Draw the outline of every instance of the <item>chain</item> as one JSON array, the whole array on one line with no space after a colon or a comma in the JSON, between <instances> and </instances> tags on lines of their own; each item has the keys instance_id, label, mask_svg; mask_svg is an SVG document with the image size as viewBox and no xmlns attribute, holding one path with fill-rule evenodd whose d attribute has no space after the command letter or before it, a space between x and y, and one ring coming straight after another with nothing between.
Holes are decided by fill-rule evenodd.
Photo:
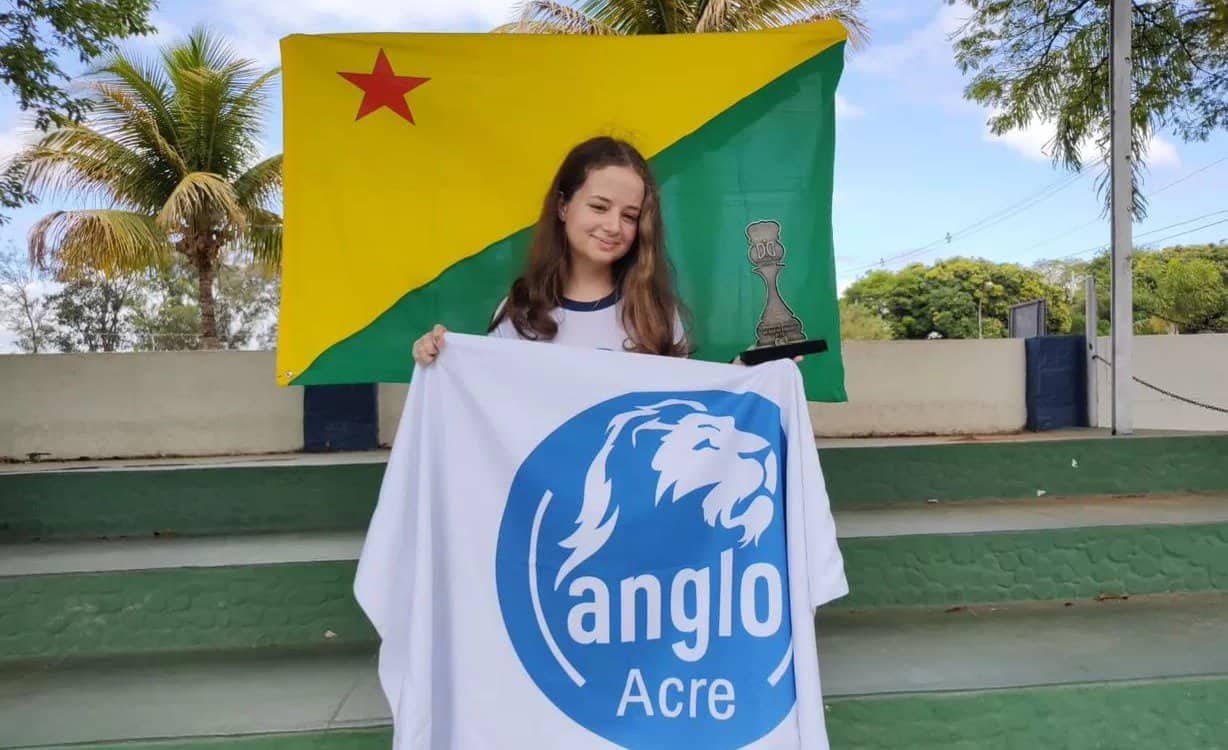
<instances>
[{"instance_id":1,"label":"chain","mask_svg":"<svg viewBox=\"0 0 1228 750\"><path fill-rule=\"evenodd\" d=\"M1217 412L1228 414L1228 408L1221 407L1205 403L1177 394L1145 381L1137 377L1132 377L1132 380L1144 386L1169 397L1183 402ZM1113 366L1111 362L1097 354L1093 354L1094 359L1101 361L1111 369Z\"/></svg>"}]
</instances>

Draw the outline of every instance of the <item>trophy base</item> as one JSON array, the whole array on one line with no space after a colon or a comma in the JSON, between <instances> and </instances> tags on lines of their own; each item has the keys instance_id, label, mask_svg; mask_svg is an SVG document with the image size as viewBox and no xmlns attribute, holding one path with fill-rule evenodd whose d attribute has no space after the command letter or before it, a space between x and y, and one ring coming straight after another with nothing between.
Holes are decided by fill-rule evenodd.
<instances>
[{"instance_id":1,"label":"trophy base","mask_svg":"<svg viewBox=\"0 0 1228 750\"><path fill-rule=\"evenodd\" d=\"M748 365L754 365L773 360L825 352L829 349L826 340L822 339L806 340L773 346L755 347L742 352L740 356L742 362Z\"/></svg>"}]
</instances>

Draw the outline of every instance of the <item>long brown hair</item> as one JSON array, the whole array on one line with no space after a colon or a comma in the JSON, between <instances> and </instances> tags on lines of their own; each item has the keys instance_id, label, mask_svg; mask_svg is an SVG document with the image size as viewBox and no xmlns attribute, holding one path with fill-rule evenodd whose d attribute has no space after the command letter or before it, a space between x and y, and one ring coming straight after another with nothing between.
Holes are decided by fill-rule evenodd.
<instances>
[{"instance_id":1,"label":"long brown hair","mask_svg":"<svg viewBox=\"0 0 1228 750\"><path fill-rule=\"evenodd\" d=\"M505 318L510 319L517 332L526 339L550 341L556 336L558 327L550 312L562 304L564 287L572 261L559 207L571 200L593 170L611 166L624 166L636 172L644 183L645 191L634 242L628 252L613 265L615 289L620 293L622 323L628 335L629 351L685 357L689 353L685 341L675 342L674 315L684 313L673 284L673 270L664 247L664 233L658 186L645 159L634 147L624 141L609 137L597 137L576 145L564 159L547 192L533 236L525 271L513 284L505 305L490 326L492 330Z\"/></svg>"}]
</instances>

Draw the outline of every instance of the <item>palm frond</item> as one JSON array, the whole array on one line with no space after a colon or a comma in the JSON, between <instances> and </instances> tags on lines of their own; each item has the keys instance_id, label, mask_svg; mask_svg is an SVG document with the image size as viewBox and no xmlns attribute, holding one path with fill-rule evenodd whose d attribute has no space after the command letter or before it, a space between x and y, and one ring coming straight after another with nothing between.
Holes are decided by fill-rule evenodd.
<instances>
[{"instance_id":1,"label":"palm frond","mask_svg":"<svg viewBox=\"0 0 1228 750\"><path fill-rule=\"evenodd\" d=\"M231 91L225 98L225 103L214 128L211 152L215 161L223 171L219 172L232 179L236 178L259 154L258 144L264 121L269 111L269 91L273 82L280 73L279 67L264 72L240 88L238 76L231 83Z\"/></svg>"},{"instance_id":2,"label":"palm frond","mask_svg":"<svg viewBox=\"0 0 1228 750\"><path fill-rule=\"evenodd\" d=\"M855 49L863 47L868 41L868 28L861 14L861 0L586 0L576 3L568 3L558 0L526 0L520 7L518 20L498 27L497 32L510 33L614 34L631 35L700 32L725 32L761 30L823 20L836 20L844 25L848 33L850 46Z\"/></svg>"},{"instance_id":3,"label":"palm frond","mask_svg":"<svg viewBox=\"0 0 1228 750\"><path fill-rule=\"evenodd\" d=\"M554 0L527 0L521 7L519 21L513 24L506 25L511 33L543 33L597 35L608 35L617 33L614 29L588 15L582 11Z\"/></svg>"},{"instance_id":4,"label":"palm frond","mask_svg":"<svg viewBox=\"0 0 1228 750\"><path fill-rule=\"evenodd\" d=\"M280 268L283 236L283 222L282 217L270 211L259 210L251 212L247 230L238 242L238 249L256 263L270 271L276 271Z\"/></svg>"},{"instance_id":5,"label":"palm frond","mask_svg":"<svg viewBox=\"0 0 1228 750\"><path fill-rule=\"evenodd\" d=\"M698 18L694 1L666 0L655 0L649 7L655 6L654 14L659 20L659 25L664 33L691 33L695 31Z\"/></svg>"},{"instance_id":6,"label":"palm frond","mask_svg":"<svg viewBox=\"0 0 1228 750\"><path fill-rule=\"evenodd\" d=\"M280 155L257 162L262 121L267 112L269 92L279 71L261 69L255 62L236 56L220 37L198 28L181 41L165 47L152 63L126 54L113 54L84 82L95 112L86 123L56 130L19 155L23 187L33 191L83 194L103 202L99 209L54 212L39 222L30 233L30 258L67 276L92 267L104 271L133 269L164 263L176 248L189 252L216 250L218 246L242 247L258 261L276 267L281 245L281 218L274 211L282 182Z\"/></svg>"},{"instance_id":7,"label":"palm frond","mask_svg":"<svg viewBox=\"0 0 1228 750\"><path fill-rule=\"evenodd\" d=\"M163 60L174 89L172 108L180 131L185 134L180 148L193 171L208 171L233 179L257 154L258 137L267 95L267 85L275 73L260 71L253 62L235 56L225 44L206 31L197 29L181 44L163 50Z\"/></svg>"},{"instance_id":8,"label":"palm frond","mask_svg":"<svg viewBox=\"0 0 1228 750\"><path fill-rule=\"evenodd\" d=\"M55 195L84 194L114 205L135 210L152 212L161 205L175 183L175 175L166 173L160 162L154 162L111 137L84 125L71 125L51 132L16 157L26 165L25 188L31 192Z\"/></svg>"},{"instance_id":9,"label":"palm frond","mask_svg":"<svg viewBox=\"0 0 1228 750\"><path fill-rule=\"evenodd\" d=\"M868 42L868 27L860 14L861 0L751 0L751 2L739 3L726 13L723 31L741 31L762 30L803 23L831 20L839 21L848 32L850 48L859 49Z\"/></svg>"},{"instance_id":10,"label":"palm frond","mask_svg":"<svg viewBox=\"0 0 1228 750\"><path fill-rule=\"evenodd\" d=\"M149 112L156 122L160 133L177 149L179 144L179 135L176 129L176 120L173 115L170 96L171 84L164 71L157 66L121 53L114 54L101 66L91 72L90 79L124 92Z\"/></svg>"},{"instance_id":11,"label":"palm frond","mask_svg":"<svg viewBox=\"0 0 1228 750\"><path fill-rule=\"evenodd\" d=\"M246 211L266 207L269 201L278 195L282 187L283 169L283 155L279 154L262 161L253 166L235 180L234 187L238 202Z\"/></svg>"},{"instance_id":12,"label":"palm frond","mask_svg":"<svg viewBox=\"0 0 1228 750\"><path fill-rule=\"evenodd\" d=\"M856 0L848 0L844 2L828 2L829 7L822 9L800 19L797 23L807 23L832 20L838 21L845 29L848 36L848 47L855 51L864 49L869 45L871 36L869 27L864 17L860 13L860 2Z\"/></svg>"},{"instance_id":13,"label":"palm frond","mask_svg":"<svg viewBox=\"0 0 1228 750\"><path fill-rule=\"evenodd\" d=\"M689 9L690 3L685 0L587 0L578 7L589 18L609 26L617 34L634 35L675 33L679 31L690 31L693 26L680 19L690 16ZM680 24L682 28L674 28Z\"/></svg>"},{"instance_id":14,"label":"palm frond","mask_svg":"<svg viewBox=\"0 0 1228 750\"><path fill-rule=\"evenodd\" d=\"M239 60L225 39L204 26L196 26L183 38L162 48L161 57L165 69L169 71L179 71L199 69L223 69Z\"/></svg>"},{"instance_id":15,"label":"palm frond","mask_svg":"<svg viewBox=\"0 0 1228 750\"><path fill-rule=\"evenodd\" d=\"M490 33L499 34L536 34L540 35L566 33L560 31L557 27L549 23L538 21L530 21L519 20L505 23L491 29Z\"/></svg>"},{"instance_id":16,"label":"palm frond","mask_svg":"<svg viewBox=\"0 0 1228 750\"><path fill-rule=\"evenodd\" d=\"M728 17L739 4L738 0L707 0L696 22L694 30L700 33L706 33L723 31Z\"/></svg>"},{"instance_id":17,"label":"palm frond","mask_svg":"<svg viewBox=\"0 0 1228 750\"><path fill-rule=\"evenodd\" d=\"M95 107L92 125L102 131L111 133L118 142L133 150L147 151L151 156L165 160L172 170L179 175L187 174L190 170L178 151L168 138L174 138L176 134L171 130L165 134L158 123L156 116L127 90L113 84L99 80L87 82L87 86L95 95Z\"/></svg>"},{"instance_id":18,"label":"palm frond","mask_svg":"<svg viewBox=\"0 0 1228 750\"><path fill-rule=\"evenodd\" d=\"M236 195L234 186L218 175L206 172L195 172L187 174L176 187L153 221L163 231L169 233L180 232L187 228L210 227L215 230L237 235L246 230L247 216Z\"/></svg>"},{"instance_id":19,"label":"palm frond","mask_svg":"<svg viewBox=\"0 0 1228 750\"><path fill-rule=\"evenodd\" d=\"M110 274L141 270L165 261L170 255L171 247L165 235L158 230L149 216L131 212L114 210L55 211L32 226L29 238L30 262L41 268L53 270L60 279L73 278L89 270L97 270Z\"/></svg>"}]
</instances>

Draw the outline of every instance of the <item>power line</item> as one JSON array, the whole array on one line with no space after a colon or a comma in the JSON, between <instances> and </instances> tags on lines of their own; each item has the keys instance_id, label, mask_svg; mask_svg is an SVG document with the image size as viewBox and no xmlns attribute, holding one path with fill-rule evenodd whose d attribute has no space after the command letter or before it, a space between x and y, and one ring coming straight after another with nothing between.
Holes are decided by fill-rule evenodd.
<instances>
[{"instance_id":1,"label":"power line","mask_svg":"<svg viewBox=\"0 0 1228 750\"><path fill-rule=\"evenodd\" d=\"M1055 181L1024 197L952 233L948 232L943 236L925 245L851 269L847 273L855 273L875 267L884 267L889 263L912 258L931 252L936 247L972 236L1003 222L1033 207L1066 188L1085 175L1086 171L1081 170L1072 176Z\"/></svg>"},{"instance_id":2,"label":"power line","mask_svg":"<svg viewBox=\"0 0 1228 750\"><path fill-rule=\"evenodd\" d=\"M1150 192L1149 196L1157 195L1171 188L1228 160L1228 156L1224 156L1186 174ZM1045 246L1087 227L1104 221L1098 217L1052 236L1030 246L1033 250Z\"/></svg>"},{"instance_id":3,"label":"power line","mask_svg":"<svg viewBox=\"0 0 1228 750\"><path fill-rule=\"evenodd\" d=\"M1104 221L1099 217L1071 228L1038 243L1031 245L1031 249L1042 247L1084 228Z\"/></svg>"},{"instance_id":4,"label":"power line","mask_svg":"<svg viewBox=\"0 0 1228 750\"><path fill-rule=\"evenodd\" d=\"M1217 225L1228 223L1228 219L1222 219L1217 221L1202 225L1198 227L1154 240L1151 240L1143 244L1151 245L1155 245L1162 242L1182 236Z\"/></svg>"},{"instance_id":5,"label":"power line","mask_svg":"<svg viewBox=\"0 0 1228 750\"><path fill-rule=\"evenodd\" d=\"M1211 212L1185 220L1137 234L1133 239L1137 239L1180 226L1182 226L1211 217L1228 213L1228 209ZM1073 258L1108 248L1108 243L1101 243L1080 251L1063 256L1063 259ZM1141 244L1152 244L1196 231L1228 221L1226 220L1214 222L1164 238L1153 240Z\"/></svg>"},{"instance_id":6,"label":"power line","mask_svg":"<svg viewBox=\"0 0 1228 750\"><path fill-rule=\"evenodd\" d=\"M1071 185L1087 173L1080 171L1071 177L1056 184L1052 189L1044 190L1037 194L1029 201L1010 210L1001 212L995 217L983 221L957 233L954 237L958 239L963 239L985 230L1019 214L1060 192Z\"/></svg>"},{"instance_id":7,"label":"power line","mask_svg":"<svg viewBox=\"0 0 1228 750\"><path fill-rule=\"evenodd\" d=\"M944 245L970 237L1005 221L1031 208L1056 194L1087 174L1088 170L1084 169L1067 178L1063 178L1048 184L1027 196L952 233L947 233L941 237L924 245L856 267L844 272L852 274L904 260L908 260L925 255ZM1210 169L1228 160L1228 156L1222 156L1152 191L1149 195L1157 195ZM1031 246L1034 250L1103 220L1096 218L1066 230ZM1225 212L1219 211L1136 235L1140 237ZM1062 257L1073 258L1107 247L1107 243L1097 245ZM1206 227L1199 227L1173 236L1180 236ZM1213 226L1221 222L1216 222L1205 226Z\"/></svg>"},{"instance_id":8,"label":"power line","mask_svg":"<svg viewBox=\"0 0 1228 750\"><path fill-rule=\"evenodd\" d=\"M1215 166L1228 160L1228 156L1224 156L1206 165L1175 180L1152 192L1151 195L1158 194L1207 170Z\"/></svg>"}]
</instances>

